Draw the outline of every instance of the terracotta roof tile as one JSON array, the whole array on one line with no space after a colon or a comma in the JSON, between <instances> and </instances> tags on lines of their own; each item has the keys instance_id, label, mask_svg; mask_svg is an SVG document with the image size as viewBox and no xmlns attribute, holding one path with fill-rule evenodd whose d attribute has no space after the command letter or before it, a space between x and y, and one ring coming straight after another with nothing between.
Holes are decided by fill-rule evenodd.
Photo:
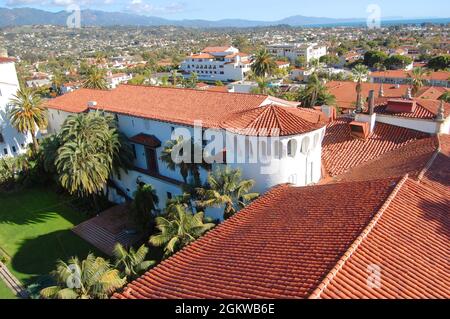
<instances>
[{"instance_id":1,"label":"terracotta roof tile","mask_svg":"<svg viewBox=\"0 0 450 319\"><path fill-rule=\"evenodd\" d=\"M186 125L193 125L195 121L202 121L203 127L210 127L219 128L224 119L235 113L255 108L261 105L269 96L237 93L212 92L205 90L200 90L130 85L119 85L115 90L101 90L81 89L47 101L46 107L71 112L79 112L88 111L88 101L96 101L97 105L91 109L99 109L127 115Z\"/></svg>"},{"instance_id":2,"label":"terracotta roof tile","mask_svg":"<svg viewBox=\"0 0 450 319\"><path fill-rule=\"evenodd\" d=\"M413 178L417 179L435 154L438 148L438 138L435 136L412 141L404 146L391 151L361 165L355 167L346 173L335 178L339 181L360 181L373 179L402 177L406 174Z\"/></svg>"},{"instance_id":3,"label":"terracotta roof tile","mask_svg":"<svg viewBox=\"0 0 450 319\"><path fill-rule=\"evenodd\" d=\"M285 107L272 104L266 106L244 111L233 115L222 123L222 127L229 130L243 135L262 136L284 136L301 134L318 129L325 126L328 122L327 118L322 112L310 109L303 108Z\"/></svg>"},{"instance_id":4,"label":"terracotta roof tile","mask_svg":"<svg viewBox=\"0 0 450 319\"><path fill-rule=\"evenodd\" d=\"M436 117L441 101L437 100L415 99L416 103L416 107L414 112L408 113L392 113L387 110L388 103L387 99L376 99L376 106L374 109L375 113L398 116L399 117L411 118L428 119L433 119ZM450 103L444 103L444 112L446 117L450 115Z\"/></svg>"},{"instance_id":5,"label":"terracotta roof tile","mask_svg":"<svg viewBox=\"0 0 450 319\"><path fill-rule=\"evenodd\" d=\"M336 97L336 102L339 107L344 108L354 109L355 107L357 96L356 91L356 87L357 83L348 81L330 81L326 85L330 93ZM400 85L398 88L394 85L387 84L383 84L384 96L391 98L399 98L405 95L408 85ZM362 85L362 93L363 97L367 98L370 90L374 90L377 97L380 88L380 84L370 83L363 82Z\"/></svg>"},{"instance_id":6,"label":"terracotta roof tile","mask_svg":"<svg viewBox=\"0 0 450 319\"><path fill-rule=\"evenodd\" d=\"M350 135L350 128L348 124L352 119L341 118L332 122L328 125L323 144L322 158L324 162L327 172L332 176L340 175L357 166L374 159L386 153L404 146L412 141L428 137L429 135L425 133L382 123L376 123L375 129L366 140L356 139Z\"/></svg>"},{"instance_id":7,"label":"terracotta roof tile","mask_svg":"<svg viewBox=\"0 0 450 319\"><path fill-rule=\"evenodd\" d=\"M17 59L6 57L0 57L0 63L9 63L17 61L15 60Z\"/></svg>"},{"instance_id":8,"label":"terracotta roof tile","mask_svg":"<svg viewBox=\"0 0 450 319\"><path fill-rule=\"evenodd\" d=\"M405 182L373 228L356 250L347 260L319 297L327 298L450 298L450 271L449 266L450 252L448 248L450 232L450 203L447 198L409 179ZM373 278L370 271L374 268L380 271L379 282L370 281L370 287L367 281Z\"/></svg>"},{"instance_id":9,"label":"terracotta roof tile","mask_svg":"<svg viewBox=\"0 0 450 319\"><path fill-rule=\"evenodd\" d=\"M308 297L358 236L379 209L395 187L395 180L385 180L358 182L350 184L337 184L299 188L282 185L275 188L246 208L170 258L164 261L137 280L128 285L124 293L115 294L115 298L302 298ZM350 188L354 190L353 195L343 202L341 195L343 191Z\"/></svg>"},{"instance_id":10,"label":"terracotta roof tile","mask_svg":"<svg viewBox=\"0 0 450 319\"><path fill-rule=\"evenodd\" d=\"M412 73L412 71L397 70L389 70L387 71L379 71L370 73L369 77L375 77L396 78L409 78L409 77ZM441 80L445 81L446 80L448 81L450 77L450 72L446 71L436 71L425 75L423 78L425 79L432 80Z\"/></svg>"}]
</instances>

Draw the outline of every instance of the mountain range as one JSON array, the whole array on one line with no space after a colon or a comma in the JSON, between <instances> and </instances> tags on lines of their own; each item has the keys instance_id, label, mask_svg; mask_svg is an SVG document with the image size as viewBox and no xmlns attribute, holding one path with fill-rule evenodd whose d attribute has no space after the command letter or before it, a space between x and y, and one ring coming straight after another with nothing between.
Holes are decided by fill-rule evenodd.
<instances>
[{"instance_id":1,"label":"mountain range","mask_svg":"<svg viewBox=\"0 0 450 319\"><path fill-rule=\"evenodd\" d=\"M173 20L157 17L118 12L110 12L86 9L81 11L81 24L84 26L130 26L175 26L199 28L241 27L258 27L280 25L300 26L317 25L342 25L366 22L364 18L346 19L338 19L322 17L310 17L299 15L292 16L278 21L262 21L238 19L226 19L214 21L202 20ZM0 27L27 25L66 25L67 17L71 14L65 11L52 12L31 8L14 8L12 9L0 7ZM402 19L398 17L390 17L391 20Z\"/></svg>"}]
</instances>

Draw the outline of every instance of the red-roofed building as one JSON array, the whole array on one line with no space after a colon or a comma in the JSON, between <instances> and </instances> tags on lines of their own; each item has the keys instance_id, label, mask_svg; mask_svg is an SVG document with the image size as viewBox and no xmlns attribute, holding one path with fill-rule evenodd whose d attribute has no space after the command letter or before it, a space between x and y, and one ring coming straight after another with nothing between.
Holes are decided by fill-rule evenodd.
<instances>
[{"instance_id":1,"label":"red-roofed building","mask_svg":"<svg viewBox=\"0 0 450 319\"><path fill-rule=\"evenodd\" d=\"M263 193L275 185L288 182L301 186L319 182L321 178L321 143L328 121L322 112L311 109L298 109L299 102L286 101L271 96L220 92L216 91L128 85L122 85L110 91L100 90L81 89L47 101L50 133L58 132L63 122L70 114L95 111L102 111L114 114L118 121L121 131L131 138L135 151L135 169L116 177L116 182L131 197L137 187L136 180L139 176L144 182L154 185L162 204L173 195L182 194L178 183L169 186L167 180L184 181L179 172L170 170L160 158L166 142L172 139L172 133L195 138L196 143L204 145L211 141L212 137L194 136L196 126L201 125L200 131L208 129L221 135L222 144L210 151L213 158L226 147L226 162L228 166L241 169L244 178L253 179L257 182L253 190ZM150 143L140 143L137 138L142 136L154 135L162 144L157 146ZM119 203L123 200L120 195L111 191L111 200ZM201 177L205 181L208 172L202 170ZM272 150L276 142L276 151ZM250 158L257 160L250 163Z\"/></svg>"},{"instance_id":2,"label":"red-roofed building","mask_svg":"<svg viewBox=\"0 0 450 319\"><path fill-rule=\"evenodd\" d=\"M214 82L219 81L226 82L239 81L243 80L248 72L250 71L251 61L250 55L240 52L237 48L231 47L208 47L204 49L199 53L190 55L181 63L180 68L186 77L190 77L190 73L196 73L201 81Z\"/></svg>"},{"instance_id":3,"label":"red-roofed building","mask_svg":"<svg viewBox=\"0 0 450 319\"><path fill-rule=\"evenodd\" d=\"M390 70L386 71L381 71L373 72L369 74L369 81L375 83L398 84L409 84L412 71L394 70ZM450 87L450 72L446 71L436 71L425 75L424 77L426 85L430 86L445 87Z\"/></svg>"}]
</instances>

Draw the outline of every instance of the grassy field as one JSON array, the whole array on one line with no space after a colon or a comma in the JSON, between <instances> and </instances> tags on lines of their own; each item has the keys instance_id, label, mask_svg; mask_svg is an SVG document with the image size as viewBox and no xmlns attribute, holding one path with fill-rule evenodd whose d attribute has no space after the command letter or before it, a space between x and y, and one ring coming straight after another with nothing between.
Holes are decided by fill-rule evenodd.
<instances>
[{"instance_id":1,"label":"grassy field","mask_svg":"<svg viewBox=\"0 0 450 319\"><path fill-rule=\"evenodd\" d=\"M0 280L0 299L17 299L17 298L13 293L6 285L3 281Z\"/></svg>"},{"instance_id":2,"label":"grassy field","mask_svg":"<svg viewBox=\"0 0 450 319\"><path fill-rule=\"evenodd\" d=\"M55 268L55 264L58 259L66 260L73 255L83 258L90 252L94 252L98 256L103 256L95 248L74 234L69 230L74 226L85 220L87 216L79 213L69 205L69 198L57 194L49 189L40 189L34 188L6 194L0 194L0 247L12 258L7 265L13 274L26 285L33 283L39 277L47 274ZM0 299L4 290L0 285Z\"/></svg>"}]
</instances>

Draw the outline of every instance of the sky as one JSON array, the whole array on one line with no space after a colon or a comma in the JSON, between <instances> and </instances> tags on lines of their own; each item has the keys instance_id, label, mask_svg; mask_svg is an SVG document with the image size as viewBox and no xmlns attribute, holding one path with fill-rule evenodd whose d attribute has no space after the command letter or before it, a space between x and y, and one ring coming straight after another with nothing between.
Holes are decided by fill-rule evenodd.
<instances>
[{"instance_id":1,"label":"sky","mask_svg":"<svg viewBox=\"0 0 450 319\"><path fill-rule=\"evenodd\" d=\"M450 18L450 0L444 0L317 0L227 0L223 1L213 0L208 1L202 0L0 0L0 7L30 7L53 11L65 10L70 4L78 4L83 9L87 8L108 11L114 11L135 13L172 19L197 19L216 20L228 18L237 18L251 20L275 21L289 16L300 15L318 17L345 18L364 18L368 16L367 9L370 4L376 4L381 8L381 17L399 17L410 18L431 17Z\"/></svg>"}]
</instances>

